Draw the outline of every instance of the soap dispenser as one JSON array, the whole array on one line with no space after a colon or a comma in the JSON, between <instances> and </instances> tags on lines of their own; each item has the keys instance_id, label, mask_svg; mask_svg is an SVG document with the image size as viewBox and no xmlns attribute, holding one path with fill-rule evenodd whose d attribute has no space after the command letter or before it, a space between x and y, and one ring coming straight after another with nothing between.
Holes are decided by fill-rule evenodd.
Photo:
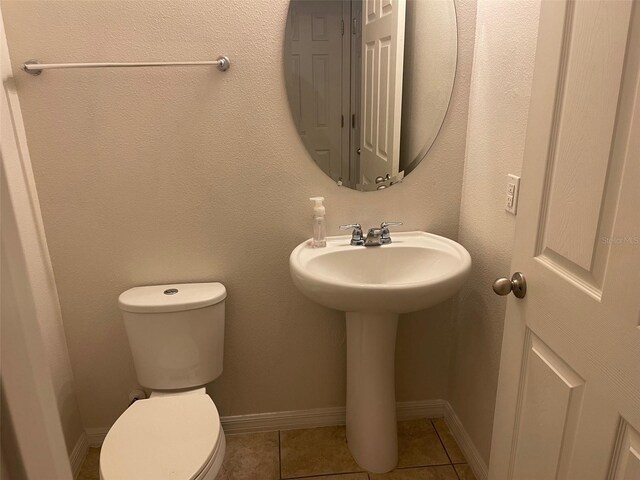
<instances>
[{"instance_id":1,"label":"soap dispenser","mask_svg":"<svg viewBox=\"0 0 640 480\"><path fill-rule=\"evenodd\" d=\"M314 202L313 215L313 237L309 245L313 248L317 248L326 247L326 238L325 215L325 208L323 205L324 197L311 197L310 200Z\"/></svg>"}]
</instances>

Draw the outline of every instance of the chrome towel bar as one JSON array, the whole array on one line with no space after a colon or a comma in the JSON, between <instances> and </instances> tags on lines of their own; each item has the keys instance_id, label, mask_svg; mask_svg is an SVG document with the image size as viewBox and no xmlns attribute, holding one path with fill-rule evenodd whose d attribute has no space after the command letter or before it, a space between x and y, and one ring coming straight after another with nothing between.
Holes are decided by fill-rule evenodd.
<instances>
[{"instance_id":1,"label":"chrome towel bar","mask_svg":"<svg viewBox=\"0 0 640 480\"><path fill-rule=\"evenodd\" d=\"M217 60L205 61L164 62L143 62L121 63L69 63L47 64L42 64L35 60L29 60L22 65L22 70L31 75L37 76L41 74L43 70L54 69L85 68L109 68L132 67L153 67L176 66L199 66L216 65L220 71L225 71L229 69L230 65L230 59L226 56L220 56Z\"/></svg>"}]
</instances>

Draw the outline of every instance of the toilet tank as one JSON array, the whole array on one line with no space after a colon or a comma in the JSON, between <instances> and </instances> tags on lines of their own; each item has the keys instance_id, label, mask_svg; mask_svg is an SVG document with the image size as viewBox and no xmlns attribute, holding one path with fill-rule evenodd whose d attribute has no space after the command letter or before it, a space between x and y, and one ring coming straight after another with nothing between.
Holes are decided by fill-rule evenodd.
<instances>
[{"instance_id":1,"label":"toilet tank","mask_svg":"<svg viewBox=\"0 0 640 480\"><path fill-rule=\"evenodd\" d=\"M168 390L190 388L204 385L216 379L222 372L226 289L221 283L194 283L135 287L120 294L119 301L138 379L142 386L155 390Z\"/></svg>"}]
</instances>

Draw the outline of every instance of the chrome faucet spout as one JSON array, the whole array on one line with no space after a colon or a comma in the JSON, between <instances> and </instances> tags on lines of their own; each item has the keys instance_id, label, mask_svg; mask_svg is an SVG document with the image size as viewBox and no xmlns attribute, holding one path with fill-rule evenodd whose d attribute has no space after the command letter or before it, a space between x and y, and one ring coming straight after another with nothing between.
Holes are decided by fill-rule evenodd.
<instances>
[{"instance_id":1,"label":"chrome faucet spout","mask_svg":"<svg viewBox=\"0 0 640 480\"><path fill-rule=\"evenodd\" d=\"M389 227L392 226L402 225L402 222L384 222L378 227L369 228L366 238L364 242L364 246L379 246L388 244L392 243L390 234Z\"/></svg>"},{"instance_id":2,"label":"chrome faucet spout","mask_svg":"<svg viewBox=\"0 0 640 480\"><path fill-rule=\"evenodd\" d=\"M382 229L375 227L369 229L365 241L364 246L368 247L373 246L379 246L383 245L382 238ZM390 244L390 238L389 241Z\"/></svg>"}]
</instances>

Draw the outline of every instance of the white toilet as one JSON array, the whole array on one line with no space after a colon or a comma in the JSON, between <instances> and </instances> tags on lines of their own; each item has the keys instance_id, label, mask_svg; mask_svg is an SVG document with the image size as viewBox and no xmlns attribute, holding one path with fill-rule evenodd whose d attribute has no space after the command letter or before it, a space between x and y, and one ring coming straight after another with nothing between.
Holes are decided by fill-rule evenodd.
<instances>
[{"instance_id":1,"label":"white toilet","mask_svg":"<svg viewBox=\"0 0 640 480\"><path fill-rule=\"evenodd\" d=\"M216 406L206 393L204 385L216 379L222 372L226 289L221 283L201 283L139 287L128 290L120 295L119 300L139 382L152 391L149 399L136 401L118 419L109 431L103 444L100 456L100 475L102 480L213 480L220 469L225 451L225 438Z\"/></svg>"}]
</instances>

